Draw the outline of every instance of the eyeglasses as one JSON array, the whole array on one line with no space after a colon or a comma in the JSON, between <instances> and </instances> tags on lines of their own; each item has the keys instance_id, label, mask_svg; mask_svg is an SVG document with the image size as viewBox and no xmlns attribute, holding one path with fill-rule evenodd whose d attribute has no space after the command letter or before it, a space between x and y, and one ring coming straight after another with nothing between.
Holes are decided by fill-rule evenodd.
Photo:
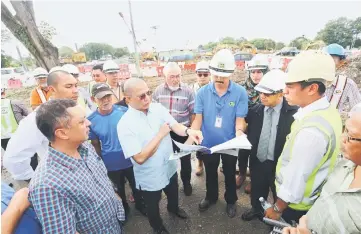
<instances>
[{"instance_id":1,"label":"eyeglasses","mask_svg":"<svg viewBox=\"0 0 361 234\"><path fill-rule=\"evenodd\" d=\"M202 76L206 78L207 77L209 76L209 73L197 73L198 77L202 77Z\"/></svg>"},{"instance_id":2,"label":"eyeglasses","mask_svg":"<svg viewBox=\"0 0 361 234\"><path fill-rule=\"evenodd\" d=\"M151 96L152 94L152 90L151 92L150 90L138 96L137 97L141 100L143 101L147 96Z\"/></svg>"},{"instance_id":3,"label":"eyeglasses","mask_svg":"<svg viewBox=\"0 0 361 234\"><path fill-rule=\"evenodd\" d=\"M174 79L179 79L181 75L170 75L169 78Z\"/></svg>"},{"instance_id":4,"label":"eyeglasses","mask_svg":"<svg viewBox=\"0 0 361 234\"><path fill-rule=\"evenodd\" d=\"M345 129L344 134L345 134L347 138L347 142L349 142L353 140L354 141L356 141L361 142L361 138L357 138L351 137L349 136L348 131L349 130Z\"/></svg>"}]
</instances>

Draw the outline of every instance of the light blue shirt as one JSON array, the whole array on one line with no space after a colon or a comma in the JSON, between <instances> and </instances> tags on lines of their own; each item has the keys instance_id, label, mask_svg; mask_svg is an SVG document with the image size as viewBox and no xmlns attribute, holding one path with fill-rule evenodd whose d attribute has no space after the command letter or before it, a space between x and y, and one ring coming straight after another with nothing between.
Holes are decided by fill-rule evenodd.
<instances>
[{"instance_id":1,"label":"light blue shirt","mask_svg":"<svg viewBox=\"0 0 361 234\"><path fill-rule=\"evenodd\" d=\"M202 131L204 139L203 140L202 145L209 148L235 138L235 126L237 117L245 118L248 112L248 96L245 88L231 81L230 82L227 92L220 97L217 93L213 82L202 87L197 93L194 111L195 114L202 114L203 118L202 123ZM215 127L216 118L222 119L221 127Z\"/></svg>"},{"instance_id":2,"label":"light blue shirt","mask_svg":"<svg viewBox=\"0 0 361 234\"><path fill-rule=\"evenodd\" d=\"M274 161L274 152L276 139L277 135L277 131L280 115L283 103L283 98L282 100L279 104L272 108L275 110L272 112L271 121L272 125L271 128L271 132L269 140L267 155L267 160L268 160ZM264 121L265 123L266 113L266 112L270 107L265 106L264 111Z\"/></svg>"},{"instance_id":3,"label":"light blue shirt","mask_svg":"<svg viewBox=\"0 0 361 234\"><path fill-rule=\"evenodd\" d=\"M141 165L134 161L132 157L140 153L145 146L155 137L164 123L168 123L171 127L178 122L169 114L168 110L158 103L151 103L147 114L144 113L135 109L130 106L127 112L123 116L119 122L117 127L118 137L124 153L125 158L131 158L135 177L136 185L138 189L146 191L156 191L161 190L169 184L170 178L174 175L177 170L177 160L168 160L173 151L171 138L169 134L163 138L155 154L153 155Z\"/></svg>"}]
</instances>

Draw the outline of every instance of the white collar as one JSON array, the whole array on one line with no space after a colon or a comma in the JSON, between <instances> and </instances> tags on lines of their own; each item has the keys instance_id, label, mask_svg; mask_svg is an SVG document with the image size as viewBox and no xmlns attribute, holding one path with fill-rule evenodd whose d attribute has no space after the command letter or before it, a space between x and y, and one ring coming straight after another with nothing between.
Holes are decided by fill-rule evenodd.
<instances>
[{"instance_id":1,"label":"white collar","mask_svg":"<svg viewBox=\"0 0 361 234\"><path fill-rule=\"evenodd\" d=\"M303 108L299 108L297 112L292 116L296 119L294 120L299 120L303 118L308 114L315 111L328 108L330 104L325 96L320 99L308 105Z\"/></svg>"}]
</instances>

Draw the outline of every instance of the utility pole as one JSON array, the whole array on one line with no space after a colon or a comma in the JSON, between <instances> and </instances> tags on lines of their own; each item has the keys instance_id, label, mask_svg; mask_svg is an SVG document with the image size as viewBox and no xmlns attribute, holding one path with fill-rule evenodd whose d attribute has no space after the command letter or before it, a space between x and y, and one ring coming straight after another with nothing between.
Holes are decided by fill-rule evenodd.
<instances>
[{"instance_id":1,"label":"utility pole","mask_svg":"<svg viewBox=\"0 0 361 234\"><path fill-rule=\"evenodd\" d=\"M130 17L131 25L131 31L133 38L134 48L134 52L136 64L137 74L138 72L138 77L142 78L142 76L140 66L139 55L137 50L138 42L137 44L135 33L133 20L132 13L131 3L130 0L128 0L129 6ZM120 11L119 14L123 19L125 23L126 23L126 22L122 13ZM127 24L125 25L129 26Z\"/></svg>"}]
</instances>

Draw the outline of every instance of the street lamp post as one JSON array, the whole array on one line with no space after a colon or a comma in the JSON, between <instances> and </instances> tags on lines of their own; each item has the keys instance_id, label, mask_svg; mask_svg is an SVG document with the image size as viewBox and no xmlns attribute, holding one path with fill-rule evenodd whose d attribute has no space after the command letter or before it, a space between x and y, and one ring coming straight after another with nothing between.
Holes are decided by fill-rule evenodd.
<instances>
[{"instance_id":1,"label":"street lamp post","mask_svg":"<svg viewBox=\"0 0 361 234\"><path fill-rule=\"evenodd\" d=\"M130 18L131 24L131 31L130 29L133 38L134 50L135 54L134 52L135 57L137 73L138 73L138 77L142 78L142 76L140 66L139 55L137 49L137 44L138 46L136 39L134 27L132 13L131 4L130 0L128 1L129 5ZM119 14L124 21L127 26L128 26L126 22L122 13L120 11ZM128 28L129 30L129 27Z\"/></svg>"}]
</instances>

